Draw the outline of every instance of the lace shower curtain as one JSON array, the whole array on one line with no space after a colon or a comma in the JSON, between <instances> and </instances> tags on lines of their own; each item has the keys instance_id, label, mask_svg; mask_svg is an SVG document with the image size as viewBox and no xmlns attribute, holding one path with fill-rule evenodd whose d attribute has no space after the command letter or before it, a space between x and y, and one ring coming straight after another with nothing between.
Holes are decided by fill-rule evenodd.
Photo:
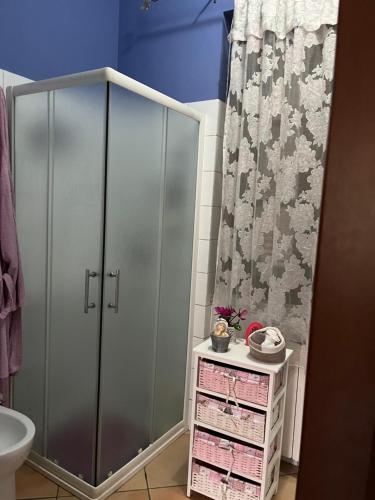
<instances>
[{"instance_id":1,"label":"lace shower curtain","mask_svg":"<svg viewBox=\"0 0 375 500\"><path fill-rule=\"evenodd\" d=\"M223 188L222 212L218 248L218 259L214 305L234 305L248 308L250 319L280 327L290 346L296 349L295 363L304 365L309 328L312 294L312 285L319 221L321 195L332 92L336 39L338 0L236 0L231 37L232 44L230 85L227 103L224 139Z\"/></svg>"}]
</instances>

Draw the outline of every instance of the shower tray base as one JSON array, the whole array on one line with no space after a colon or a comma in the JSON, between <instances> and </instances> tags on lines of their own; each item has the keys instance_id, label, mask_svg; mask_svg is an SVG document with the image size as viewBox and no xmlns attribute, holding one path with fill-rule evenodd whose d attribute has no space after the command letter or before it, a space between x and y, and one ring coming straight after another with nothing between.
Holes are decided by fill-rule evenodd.
<instances>
[{"instance_id":1,"label":"shower tray base","mask_svg":"<svg viewBox=\"0 0 375 500\"><path fill-rule=\"evenodd\" d=\"M129 481L135 474L150 462L162 451L174 441L189 429L183 420L170 430L141 453L98 486L93 486L80 479L47 459L34 452L31 453L26 463L75 496L83 500L104 500L119 489L122 485Z\"/></svg>"}]
</instances>

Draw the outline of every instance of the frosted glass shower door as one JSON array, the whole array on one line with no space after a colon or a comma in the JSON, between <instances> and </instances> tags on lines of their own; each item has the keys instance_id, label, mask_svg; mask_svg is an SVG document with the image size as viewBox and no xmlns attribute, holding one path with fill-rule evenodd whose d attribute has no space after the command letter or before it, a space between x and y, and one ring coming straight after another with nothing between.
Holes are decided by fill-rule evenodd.
<instances>
[{"instance_id":1,"label":"frosted glass shower door","mask_svg":"<svg viewBox=\"0 0 375 500\"><path fill-rule=\"evenodd\" d=\"M102 336L98 458L97 482L101 482L137 455L139 451L149 446L152 409L152 395L154 380L154 354L156 334L160 253L160 216L162 199L165 127L165 110L162 106L115 85L110 85L107 172L106 220Z\"/></svg>"},{"instance_id":2,"label":"frosted glass shower door","mask_svg":"<svg viewBox=\"0 0 375 500\"><path fill-rule=\"evenodd\" d=\"M92 484L95 480L99 343L100 335L103 227L106 121L106 84L57 89L51 96L50 129L49 221L49 296L48 311L49 341L47 415L47 456L62 467Z\"/></svg>"},{"instance_id":3,"label":"frosted glass shower door","mask_svg":"<svg viewBox=\"0 0 375 500\"><path fill-rule=\"evenodd\" d=\"M14 161L16 216L26 293L26 299L23 311L23 360L21 372L15 377L13 402L14 408L30 417L36 425L36 434L33 449L43 455L45 447L45 437L44 433L45 413L46 341L46 285L47 273L46 269L47 253L48 161L49 157L48 144L48 112L49 96L46 92L17 97L15 102Z\"/></svg>"},{"instance_id":4,"label":"frosted glass shower door","mask_svg":"<svg viewBox=\"0 0 375 500\"><path fill-rule=\"evenodd\" d=\"M152 442L183 420L189 319L195 207L199 130L199 122L169 108L167 116L164 195L161 238L162 242L157 341L156 350Z\"/></svg>"}]
</instances>

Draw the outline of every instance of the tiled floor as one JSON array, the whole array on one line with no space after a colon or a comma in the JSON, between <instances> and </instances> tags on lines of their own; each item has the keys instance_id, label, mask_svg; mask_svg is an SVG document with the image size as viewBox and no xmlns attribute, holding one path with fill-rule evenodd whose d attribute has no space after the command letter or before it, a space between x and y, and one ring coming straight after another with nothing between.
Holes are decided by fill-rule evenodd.
<instances>
[{"instance_id":1,"label":"tiled floor","mask_svg":"<svg viewBox=\"0 0 375 500\"><path fill-rule=\"evenodd\" d=\"M183 435L150 463L145 469L141 471L115 493L109 497L109 500L181 500L186 499L187 460L188 454L188 435ZM74 500L70 493L64 490L42 475L25 465L17 473L16 480L17 500L50 500L55 499ZM283 463L279 485L279 491L273 500L294 500L296 484L296 468ZM195 500L206 498L196 494L191 497Z\"/></svg>"}]
</instances>

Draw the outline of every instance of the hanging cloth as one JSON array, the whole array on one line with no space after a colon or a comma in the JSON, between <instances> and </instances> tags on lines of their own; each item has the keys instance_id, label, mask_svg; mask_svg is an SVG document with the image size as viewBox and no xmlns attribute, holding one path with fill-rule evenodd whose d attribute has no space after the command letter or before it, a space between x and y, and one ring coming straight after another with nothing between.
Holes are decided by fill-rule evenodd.
<instances>
[{"instance_id":1,"label":"hanging cloth","mask_svg":"<svg viewBox=\"0 0 375 500\"><path fill-rule=\"evenodd\" d=\"M231 35L231 63L229 92L227 100L223 146L223 186L214 305L225 304L248 309L252 320L282 329L289 348L294 350L291 364L305 367L310 324L314 271L320 216L320 207L333 85L338 10L339 0L235 0Z\"/></svg>"},{"instance_id":2,"label":"hanging cloth","mask_svg":"<svg viewBox=\"0 0 375 500\"><path fill-rule=\"evenodd\" d=\"M24 297L24 287L17 238L10 173L9 145L6 100L2 89L0 87L0 404L9 406L9 377L19 370L21 363L21 308Z\"/></svg>"},{"instance_id":3,"label":"hanging cloth","mask_svg":"<svg viewBox=\"0 0 375 500\"><path fill-rule=\"evenodd\" d=\"M322 25L336 25L338 20L339 0L235 0L235 5L232 28L230 35L231 41L247 41L249 37L254 36L258 38L263 38L266 31L274 33L278 39L285 39L288 33L298 27L303 29L308 32L313 32L319 30Z\"/></svg>"}]
</instances>

